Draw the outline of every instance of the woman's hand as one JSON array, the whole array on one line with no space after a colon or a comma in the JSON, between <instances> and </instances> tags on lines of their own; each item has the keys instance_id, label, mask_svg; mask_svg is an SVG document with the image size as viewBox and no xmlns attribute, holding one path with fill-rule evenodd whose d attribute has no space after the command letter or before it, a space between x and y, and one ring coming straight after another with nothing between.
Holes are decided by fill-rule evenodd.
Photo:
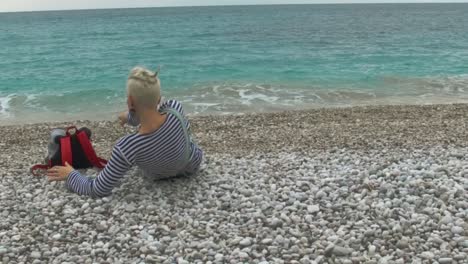
<instances>
[{"instance_id":1,"label":"woman's hand","mask_svg":"<svg viewBox=\"0 0 468 264\"><path fill-rule=\"evenodd\" d=\"M121 126L125 126L123 125L127 124L128 120L128 113L129 115L128 111L127 111L120 113L118 116L119 122Z\"/></svg>"},{"instance_id":2,"label":"woman's hand","mask_svg":"<svg viewBox=\"0 0 468 264\"><path fill-rule=\"evenodd\" d=\"M68 176L74 169L73 167L68 164L68 162L64 162L66 166L55 166L48 170L47 171L47 176L49 181L66 181L68 177Z\"/></svg>"}]
</instances>

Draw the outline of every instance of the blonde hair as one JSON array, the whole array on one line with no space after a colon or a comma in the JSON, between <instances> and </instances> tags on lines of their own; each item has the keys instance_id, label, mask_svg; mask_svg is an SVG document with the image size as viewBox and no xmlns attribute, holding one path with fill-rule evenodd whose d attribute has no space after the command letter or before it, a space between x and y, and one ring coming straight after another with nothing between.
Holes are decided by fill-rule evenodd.
<instances>
[{"instance_id":1,"label":"blonde hair","mask_svg":"<svg viewBox=\"0 0 468 264\"><path fill-rule=\"evenodd\" d=\"M138 106L148 108L152 107L156 107L159 101L161 96L161 92L160 81L158 77L158 71L156 73L142 67L134 67L130 72L127 83L127 87L128 93L135 101Z\"/></svg>"}]
</instances>

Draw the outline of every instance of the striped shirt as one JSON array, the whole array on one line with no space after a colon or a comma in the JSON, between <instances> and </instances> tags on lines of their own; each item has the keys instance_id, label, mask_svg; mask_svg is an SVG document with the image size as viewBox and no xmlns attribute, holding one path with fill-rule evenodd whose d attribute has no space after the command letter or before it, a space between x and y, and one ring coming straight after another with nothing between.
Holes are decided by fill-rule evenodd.
<instances>
[{"instance_id":1,"label":"striped shirt","mask_svg":"<svg viewBox=\"0 0 468 264\"><path fill-rule=\"evenodd\" d=\"M102 197L110 195L113 189L118 183L129 169L135 165L139 167L146 176L157 178L166 178L175 176L181 174L192 174L196 173L200 165L203 154L202 150L190 139L190 158L188 164L183 168L180 167L185 155L186 144L184 131L181 123L177 117L172 114L168 113L166 119L159 129L151 133L142 135L137 133L126 136L120 139L114 147L109 161L105 168L101 171L96 179L89 178L75 170L70 173L67 180L67 187L71 190L81 195L87 195L95 197ZM161 105L160 111L164 111L168 107L175 109L184 116L184 112L180 103L174 100L169 100ZM137 118L129 114L129 124L135 126L139 124ZM188 130L190 129L190 122L184 117L184 122Z\"/></svg>"}]
</instances>

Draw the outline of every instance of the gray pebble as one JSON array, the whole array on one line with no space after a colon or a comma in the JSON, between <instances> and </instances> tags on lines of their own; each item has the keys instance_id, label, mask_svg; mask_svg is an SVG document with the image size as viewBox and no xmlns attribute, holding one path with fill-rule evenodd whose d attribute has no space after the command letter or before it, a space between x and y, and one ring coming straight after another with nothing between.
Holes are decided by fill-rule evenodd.
<instances>
[{"instance_id":1,"label":"gray pebble","mask_svg":"<svg viewBox=\"0 0 468 264\"><path fill-rule=\"evenodd\" d=\"M451 264L453 261L453 259L451 258L439 258L438 261L440 264Z\"/></svg>"},{"instance_id":2,"label":"gray pebble","mask_svg":"<svg viewBox=\"0 0 468 264\"><path fill-rule=\"evenodd\" d=\"M8 252L7 248L0 246L0 255L3 255L7 253Z\"/></svg>"},{"instance_id":3,"label":"gray pebble","mask_svg":"<svg viewBox=\"0 0 468 264\"><path fill-rule=\"evenodd\" d=\"M464 233L464 231L463 227L457 226L453 226L451 230L452 233L455 234L460 234Z\"/></svg>"},{"instance_id":4,"label":"gray pebble","mask_svg":"<svg viewBox=\"0 0 468 264\"><path fill-rule=\"evenodd\" d=\"M350 255L353 251L352 249L330 244L325 250L325 255L328 256L334 255L337 256L346 256Z\"/></svg>"},{"instance_id":5,"label":"gray pebble","mask_svg":"<svg viewBox=\"0 0 468 264\"><path fill-rule=\"evenodd\" d=\"M31 258L36 259L42 258L41 257L41 253L37 251L32 251L30 254Z\"/></svg>"},{"instance_id":6,"label":"gray pebble","mask_svg":"<svg viewBox=\"0 0 468 264\"><path fill-rule=\"evenodd\" d=\"M421 255L422 258L431 260L434 259L435 256L434 253L433 253L429 251L424 251L426 252L422 252Z\"/></svg>"},{"instance_id":7,"label":"gray pebble","mask_svg":"<svg viewBox=\"0 0 468 264\"><path fill-rule=\"evenodd\" d=\"M311 213L316 213L320 211L320 209L319 205L309 205L307 208L308 212Z\"/></svg>"},{"instance_id":8,"label":"gray pebble","mask_svg":"<svg viewBox=\"0 0 468 264\"><path fill-rule=\"evenodd\" d=\"M243 247L247 247L251 245L252 243L252 242L251 238L246 238L242 239L239 243L239 245Z\"/></svg>"}]
</instances>

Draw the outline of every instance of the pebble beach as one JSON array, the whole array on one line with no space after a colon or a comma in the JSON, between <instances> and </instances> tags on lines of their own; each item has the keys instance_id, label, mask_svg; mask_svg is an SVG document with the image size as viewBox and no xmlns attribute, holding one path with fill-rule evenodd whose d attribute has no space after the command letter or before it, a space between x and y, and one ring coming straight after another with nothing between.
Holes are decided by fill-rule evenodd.
<instances>
[{"instance_id":1,"label":"pebble beach","mask_svg":"<svg viewBox=\"0 0 468 264\"><path fill-rule=\"evenodd\" d=\"M118 138L133 131L113 121L84 121L0 126L0 263L300 263L304 264L323 263L373 263L377 264L404 263L468 263L468 104L417 106L375 106L227 116L196 116L191 118L193 132L198 143L206 153L201 172L193 177L153 182L136 176L132 170L109 198L93 199L70 193L62 183L50 183L43 177L34 177L29 172L30 166L40 162L45 157L49 129L73 124L89 127L93 132L93 143L99 155L108 158L111 148Z\"/></svg>"}]
</instances>

